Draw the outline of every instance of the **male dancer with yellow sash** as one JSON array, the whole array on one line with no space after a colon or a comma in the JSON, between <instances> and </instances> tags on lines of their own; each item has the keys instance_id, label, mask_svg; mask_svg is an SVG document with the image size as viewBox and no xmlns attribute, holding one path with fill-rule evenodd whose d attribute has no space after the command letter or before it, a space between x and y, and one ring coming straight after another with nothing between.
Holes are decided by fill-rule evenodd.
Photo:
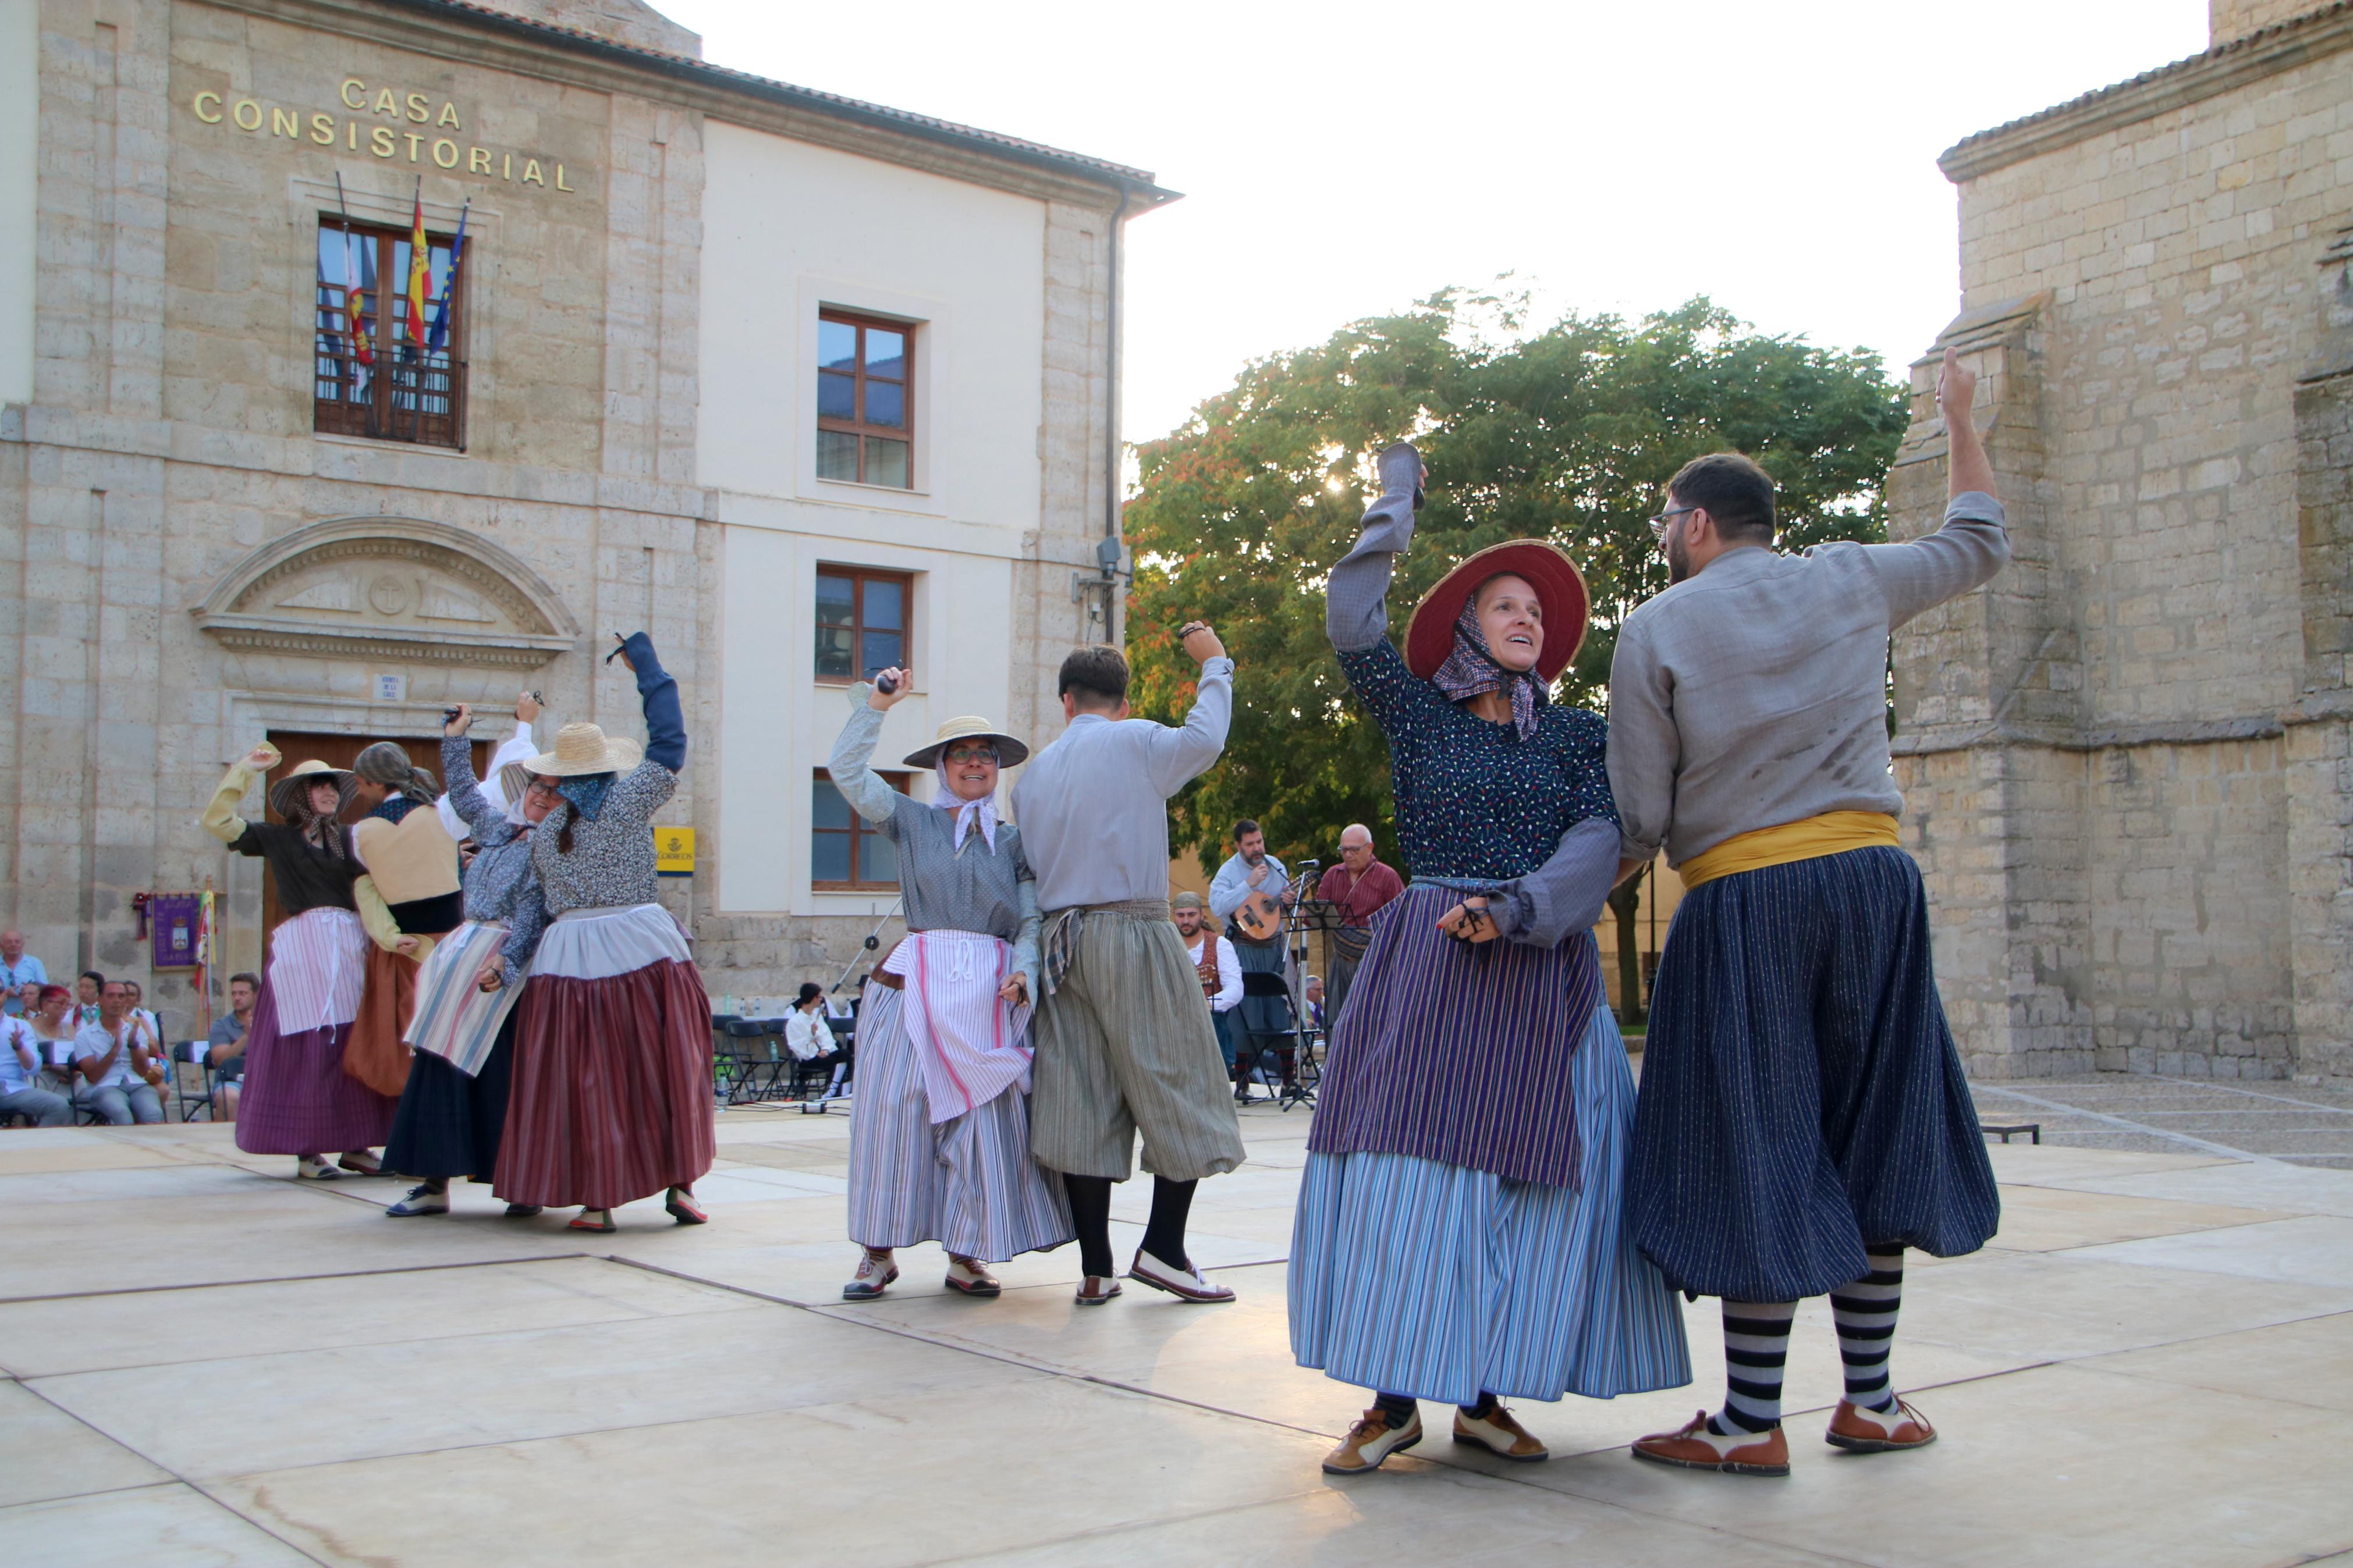
<instances>
[{"instance_id":1,"label":"male dancer with yellow sash","mask_svg":"<svg viewBox=\"0 0 2353 1568\"><path fill-rule=\"evenodd\" d=\"M1624 872L1665 850L1687 888L1657 974L1627 1182L1629 1231L1674 1286L1723 1299L1729 1392L1724 1409L1635 1444L1636 1457L1695 1469L1786 1476L1789 1451L1779 1424L1782 1368L1796 1300L1831 1293L1847 1383L1826 1440L1862 1453L1917 1448L1935 1439L1929 1422L1894 1395L1889 1364L1906 1246L1944 1258L1975 1251L1996 1229L1999 1203L1967 1083L1934 984L1923 879L1898 841L1885 714L1885 660L1892 628L1993 578L2010 556L1991 468L1970 415L1976 377L1947 350L1937 389L1949 435L1950 500L1941 530L1905 544L1828 543L1797 556L1775 553L1773 482L1759 466L1736 453L1699 458L1675 475L1653 527L1667 555L1672 584L1623 623L1611 668L1608 771L1622 822Z\"/></svg>"}]
</instances>

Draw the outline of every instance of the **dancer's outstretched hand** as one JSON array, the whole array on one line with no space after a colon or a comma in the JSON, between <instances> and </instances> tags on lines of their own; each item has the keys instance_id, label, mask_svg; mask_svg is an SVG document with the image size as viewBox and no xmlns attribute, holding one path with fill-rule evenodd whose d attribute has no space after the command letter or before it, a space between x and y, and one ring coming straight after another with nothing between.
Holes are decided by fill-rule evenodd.
<instances>
[{"instance_id":1,"label":"dancer's outstretched hand","mask_svg":"<svg viewBox=\"0 0 2353 1568\"><path fill-rule=\"evenodd\" d=\"M868 705L877 710L887 710L912 693L912 670L895 667L877 672L868 698ZM887 677L892 689L886 692L883 688Z\"/></svg>"},{"instance_id":2,"label":"dancer's outstretched hand","mask_svg":"<svg viewBox=\"0 0 2353 1568\"><path fill-rule=\"evenodd\" d=\"M1212 658L1224 657L1226 651L1219 637L1206 622L1196 620L1187 623L1179 629L1181 646L1187 658L1198 663L1205 663Z\"/></svg>"},{"instance_id":3,"label":"dancer's outstretched hand","mask_svg":"<svg viewBox=\"0 0 2353 1568\"><path fill-rule=\"evenodd\" d=\"M1948 345L1945 350L1937 379L1936 400L1947 422L1968 418L1971 413L1978 379L1976 374L1963 363L1956 348Z\"/></svg>"}]
</instances>

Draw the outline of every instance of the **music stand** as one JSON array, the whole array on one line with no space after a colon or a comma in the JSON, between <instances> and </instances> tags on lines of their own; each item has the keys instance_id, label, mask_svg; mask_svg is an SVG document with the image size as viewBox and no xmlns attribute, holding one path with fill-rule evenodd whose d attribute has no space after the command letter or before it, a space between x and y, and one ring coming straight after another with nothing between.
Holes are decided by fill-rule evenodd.
<instances>
[{"instance_id":1,"label":"music stand","mask_svg":"<svg viewBox=\"0 0 2353 1568\"><path fill-rule=\"evenodd\" d=\"M1303 892L1320 880L1321 862L1304 859L1299 866L1296 886L1303 891L1287 909L1282 934L1289 960L1283 974L1296 1046L1293 1075L1277 1092L1277 1104L1285 1113L1295 1105L1314 1106L1322 1067L1315 1054L1316 1040L1326 1036L1315 1026L1304 1002L1303 990L1310 931L1333 931L1345 923L1337 905Z\"/></svg>"}]
</instances>

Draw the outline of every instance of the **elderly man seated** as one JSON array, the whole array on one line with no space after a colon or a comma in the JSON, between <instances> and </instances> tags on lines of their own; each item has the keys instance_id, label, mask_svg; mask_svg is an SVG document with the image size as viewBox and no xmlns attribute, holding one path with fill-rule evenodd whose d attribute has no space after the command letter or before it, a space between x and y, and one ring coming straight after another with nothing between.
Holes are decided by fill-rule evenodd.
<instances>
[{"instance_id":1,"label":"elderly man seated","mask_svg":"<svg viewBox=\"0 0 2353 1568\"><path fill-rule=\"evenodd\" d=\"M41 1087L40 1077L45 1053L41 1038L21 1016L0 1016L0 1115L19 1114L36 1127L69 1126L72 1119L70 1103L66 1098ZM38 994L39 984L30 982L25 989Z\"/></svg>"},{"instance_id":2,"label":"elderly man seated","mask_svg":"<svg viewBox=\"0 0 2353 1568\"><path fill-rule=\"evenodd\" d=\"M164 1079L160 1043L151 1038L144 1021L132 1016L131 987L121 980L107 981L100 995L98 1021L83 1026L74 1040L74 1068L82 1084L75 1097L111 1125L159 1123L164 1120L159 1089Z\"/></svg>"}]
</instances>

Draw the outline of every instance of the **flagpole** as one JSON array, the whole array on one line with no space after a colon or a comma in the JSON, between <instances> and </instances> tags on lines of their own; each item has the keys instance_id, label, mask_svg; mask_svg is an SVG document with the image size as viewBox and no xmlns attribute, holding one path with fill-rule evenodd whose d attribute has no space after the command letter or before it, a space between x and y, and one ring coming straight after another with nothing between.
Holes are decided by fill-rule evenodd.
<instances>
[{"instance_id":1,"label":"flagpole","mask_svg":"<svg viewBox=\"0 0 2353 1568\"><path fill-rule=\"evenodd\" d=\"M346 274L343 302L344 334L350 352L350 366L346 379L346 402L356 393L359 367L367 364L372 357L367 353L360 301L364 296L360 284L360 268L343 180L338 168L335 176L342 226L346 244ZM373 398L368 424L373 426Z\"/></svg>"}]
</instances>

